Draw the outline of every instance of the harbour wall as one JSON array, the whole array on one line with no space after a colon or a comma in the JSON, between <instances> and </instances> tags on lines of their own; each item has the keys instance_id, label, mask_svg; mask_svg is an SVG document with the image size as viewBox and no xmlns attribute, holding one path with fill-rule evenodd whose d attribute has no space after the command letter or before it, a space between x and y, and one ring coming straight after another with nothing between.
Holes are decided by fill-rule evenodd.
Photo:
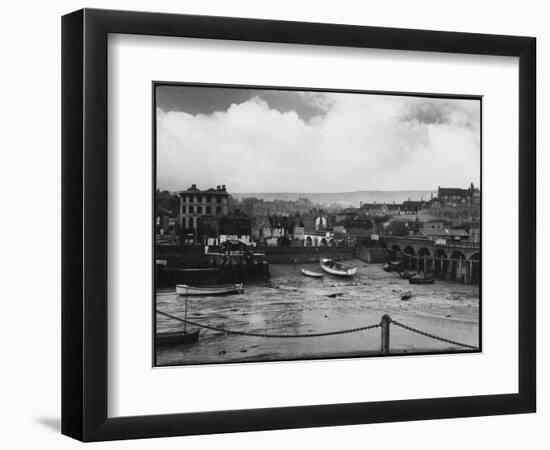
<instances>
[{"instance_id":1,"label":"harbour wall","mask_svg":"<svg viewBox=\"0 0 550 450\"><path fill-rule=\"evenodd\" d=\"M355 251L354 247L258 247L253 250L256 253L265 253L268 264L286 264L316 262L321 258L329 258L341 260L347 260L355 258ZM201 264L203 252L203 246L167 245L158 245L156 253L156 259L167 260L167 267L190 268L197 267Z\"/></svg>"},{"instance_id":2,"label":"harbour wall","mask_svg":"<svg viewBox=\"0 0 550 450\"><path fill-rule=\"evenodd\" d=\"M388 261L390 257L390 251L387 249L379 247L365 247L361 246L356 248L356 252L355 253L358 260L369 263L383 263Z\"/></svg>"}]
</instances>

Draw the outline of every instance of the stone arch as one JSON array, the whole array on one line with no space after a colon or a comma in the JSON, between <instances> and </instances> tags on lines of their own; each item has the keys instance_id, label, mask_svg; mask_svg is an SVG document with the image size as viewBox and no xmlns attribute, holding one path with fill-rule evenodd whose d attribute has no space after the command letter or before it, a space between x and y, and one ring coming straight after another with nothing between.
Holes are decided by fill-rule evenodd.
<instances>
[{"instance_id":1,"label":"stone arch","mask_svg":"<svg viewBox=\"0 0 550 450\"><path fill-rule=\"evenodd\" d=\"M465 262L466 258L464 254L460 251L456 250L451 253L450 257L449 274L449 278L452 280L464 281L466 276L466 266Z\"/></svg>"},{"instance_id":2,"label":"stone arch","mask_svg":"<svg viewBox=\"0 0 550 450\"><path fill-rule=\"evenodd\" d=\"M467 269L468 273L469 282L475 284L479 284L480 278L480 252L474 252L470 257Z\"/></svg>"},{"instance_id":3,"label":"stone arch","mask_svg":"<svg viewBox=\"0 0 550 450\"><path fill-rule=\"evenodd\" d=\"M328 245L326 238L321 238L319 245L319 246L323 247L327 247Z\"/></svg>"},{"instance_id":4,"label":"stone arch","mask_svg":"<svg viewBox=\"0 0 550 450\"><path fill-rule=\"evenodd\" d=\"M306 240L305 241L305 245L308 247L312 247L313 245L313 241L311 237L312 236L307 236Z\"/></svg>"},{"instance_id":5,"label":"stone arch","mask_svg":"<svg viewBox=\"0 0 550 450\"><path fill-rule=\"evenodd\" d=\"M424 247L423 247L419 249L418 254L418 270L424 272L424 273L432 271L431 270L432 261L431 254L428 248Z\"/></svg>"},{"instance_id":6,"label":"stone arch","mask_svg":"<svg viewBox=\"0 0 550 450\"><path fill-rule=\"evenodd\" d=\"M391 260L399 260L399 262L402 258L402 252L400 246L399 246L395 244L391 246L389 254Z\"/></svg>"},{"instance_id":7,"label":"stone arch","mask_svg":"<svg viewBox=\"0 0 550 450\"><path fill-rule=\"evenodd\" d=\"M437 248L434 253L433 260L433 269L434 275L444 279L447 273L449 264L447 255L445 251L441 248Z\"/></svg>"},{"instance_id":8,"label":"stone arch","mask_svg":"<svg viewBox=\"0 0 550 450\"><path fill-rule=\"evenodd\" d=\"M404 257L403 260L403 264L406 268L410 269L417 268L415 267L416 265L415 252L414 248L412 246L408 246L404 248L403 253Z\"/></svg>"},{"instance_id":9,"label":"stone arch","mask_svg":"<svg viewBox=\"0 0 550 450\"><path fill-rule=\"evenodd\" d=\"M334 238L330 238L328 241L328 246L333 247L335 246L335 242Z\"/></svg>"}]
</instances>

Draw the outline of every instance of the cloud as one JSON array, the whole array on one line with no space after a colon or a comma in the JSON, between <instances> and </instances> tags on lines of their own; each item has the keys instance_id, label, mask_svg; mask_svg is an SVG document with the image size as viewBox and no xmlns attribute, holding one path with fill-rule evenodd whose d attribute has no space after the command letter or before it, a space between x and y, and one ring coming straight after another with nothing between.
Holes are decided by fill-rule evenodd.
<instances>
[{"instance_id":1,"label":"cloud","mask_svg":"<svg viewBox=\"0 0 550 450\"><path fill-rule=\"evenodd\" d=\"M338 192L368 189L435 189L437 185L464 186L471 181L479 183L479 133L474 126L476 106L437 105L425 106L418 98L372 95L314 93L304 100L315 105L319 113L306 119L293 109L275 108L261 96L255 96L246 101L232 104L224 111L217 111L210 114L194 114L157 108L157 178L160 189L178 190L187 188L193 182L203 189L225 183L231 192Z\"/></svg>"}]
</instances>

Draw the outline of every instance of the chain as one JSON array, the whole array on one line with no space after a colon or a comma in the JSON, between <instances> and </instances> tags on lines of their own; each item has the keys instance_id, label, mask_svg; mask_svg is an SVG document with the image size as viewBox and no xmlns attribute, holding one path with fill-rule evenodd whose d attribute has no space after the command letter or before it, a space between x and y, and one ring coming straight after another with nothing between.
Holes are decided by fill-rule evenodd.
<instances>
[{"instance_id":1,"label":"chain","mask_svg":"<svg viewBox=\"0 0 550 450\"><path fill-rule=\"evenodd\" d=\"M478 347L454 341L437 336L411 327L403 324L399 322L392 319L391 322L395 325L421 335L443 342L477 350Z\"/></svg>"},{"instance_id":2,"label":"chain","mask_svg":"<svg viewBox=\"0 0 550 450\"><path fill-rule=\"evenodd\" d=\"M222 328L201 324L188 320L157 310L157 313L181 322L185 322L190 325L224 333L237 335L258 337L271 338L309 338L344 334L368 330L380 327L380 323L367 326L343 330L320 333L298 334L276 334L258 333L230 330Z\"/></svg>"}]
</instances>

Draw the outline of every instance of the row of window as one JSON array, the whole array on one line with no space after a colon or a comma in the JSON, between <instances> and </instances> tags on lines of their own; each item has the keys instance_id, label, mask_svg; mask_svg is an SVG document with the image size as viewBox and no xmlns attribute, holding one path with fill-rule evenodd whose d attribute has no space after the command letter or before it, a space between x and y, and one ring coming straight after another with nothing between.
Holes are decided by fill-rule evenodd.
<instances>
[{"instance_id":1,"label":"row of window","mask_svg":"<svg viewBox=\"0 0 550 450\"><path fill-rule=\"evenodd\" d=\"M214 207L208 206L205 207L201 206L197 206L195 207L191 205L192 206L183 206L183 213L185 214L189 213L190 214L194 214L195 212L198 214L203 214L203 210L205 214L212 214L213 208ZM222 208L218 205L215 209L216 214L217 213L221 213L222 212Z\"/></svg>"},{"instance_id":2,"label":"row of window","mask_svg":"<svg viewBox=\"0 0 550 450\"><path fill-rule=\"evenodd\" d=\"M205 198L207 203L222 203L223 198L219 196L209 196L201 197L201 199L200 200L198 196L184 196L183 198L184 202L200 203L200 202L204 203Z\"/></svg>"}]
</instances>

